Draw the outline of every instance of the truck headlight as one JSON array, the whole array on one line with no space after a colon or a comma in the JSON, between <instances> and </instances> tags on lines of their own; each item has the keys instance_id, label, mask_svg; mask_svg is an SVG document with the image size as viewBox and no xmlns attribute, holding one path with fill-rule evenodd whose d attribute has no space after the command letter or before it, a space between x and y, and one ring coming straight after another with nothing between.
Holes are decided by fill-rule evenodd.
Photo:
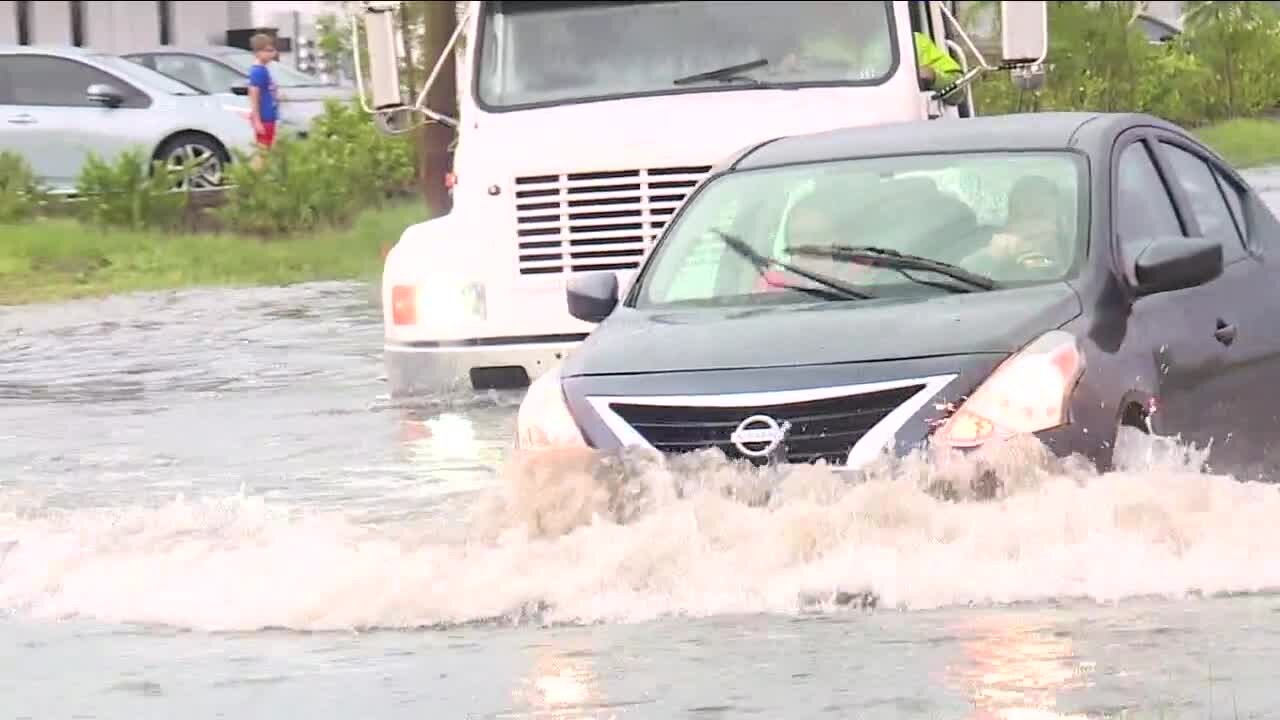
<instances>
[{"instance_id":1,"label":"truck headlight","mask_svg":"<svg viewBox=\"0 0 1280 720\"><path fill-rule=\"evenodd\" d=\"M432 325L446 328L473 321L484 321L487 316L487 309L484 284L476 282L462 284L429 282L419 285L394 285L391 289L391 314L393 324L398 326L415 325L421 320L429 320Z\"/></svg>"},{"instance_id":2,"label":"truck headlight","mask_svg":"<svg viewBox=\"0 0 1280 720\"><path fill-rule=\"evenodd\" d=\"M1069 423L1070 397L1086 366L1074 335L1056 330L1044 334L1000 364L996 369L940 428L935 437L942 444L959 448L975 447L990 441L1049 430Z\"/></svg>"},{"instance_id":3,"label":"truck headlight","mask_svg":"<svg viewBox=\"0 0 1280 720\"><path fill-rule=\"evenodd\" d=\"M516 446L522 450L541 450L579 448L588 448L587 443L568 407L565 399L558 368L551 368L531 383L518 410Z\"/></svg>"}]
</instances>

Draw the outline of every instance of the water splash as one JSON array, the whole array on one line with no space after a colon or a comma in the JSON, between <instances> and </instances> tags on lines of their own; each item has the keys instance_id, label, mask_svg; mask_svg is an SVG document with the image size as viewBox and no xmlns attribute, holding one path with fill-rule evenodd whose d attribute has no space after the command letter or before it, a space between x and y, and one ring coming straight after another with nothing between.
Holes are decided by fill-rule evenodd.
<instances>
[{"instance_id":1,"label":"water splash","mask_svg":"<svg viewBox=\"0 0 1280 720\"><path fill-rule=\"evenodd\" d=\"M500 488L478 495L466 524L359 524L349 516L276 506L248 496L111 510L58 511L0 494L0 609L38 619L79 618L214 630L422 627L464 623L639 621L659 616L828 610L843 605L915 609L1070 598L1108 602L1130 597L1265 591L1280 586L1279 530L1270 530L1280 508L1278 487L1203 473L1203 455L1169 442L1146 443L1128 453L1120 470L1100 476L1081 463L1058 461L1034 443L1016 444L967 457L882 459L855 482L819 466L776 472L730 464L714 451L666 460L644 453L568 456L549 464L516 457L504 469Z\"/></svg>"}]
</instances>

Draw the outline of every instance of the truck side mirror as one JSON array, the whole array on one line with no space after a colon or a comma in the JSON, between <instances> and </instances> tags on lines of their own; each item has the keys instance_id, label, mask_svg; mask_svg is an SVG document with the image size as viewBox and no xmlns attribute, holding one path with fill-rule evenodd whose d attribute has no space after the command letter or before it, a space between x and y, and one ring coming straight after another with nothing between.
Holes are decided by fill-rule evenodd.
<instances>
[{"instance_id":1,"label":"truck side mirror","mask_svg":"<svg viewBox=\"0 0 1280 720\"><path fill-rule=\"evenodd\" d=\"M396 34L394 5L386 3L368 3L364 20L372 98L372 107L375 111L397 107L403 105L396 48Z\"/></svg>"},{"instance_id":2,"label":"truck side mirror","mask_svg":"<svg viewBox=\"0 0 1280 720\"><path fill-rule=\"evenodd\" d=\"M1048 10L1046 1L1021 0L1005 1L1000 2L1001 22L1001 48L1002 60L1006 63L1014 62L1032 64L1042 63L1047 55L1048 47Z\"/></svg>"}]
</instances>

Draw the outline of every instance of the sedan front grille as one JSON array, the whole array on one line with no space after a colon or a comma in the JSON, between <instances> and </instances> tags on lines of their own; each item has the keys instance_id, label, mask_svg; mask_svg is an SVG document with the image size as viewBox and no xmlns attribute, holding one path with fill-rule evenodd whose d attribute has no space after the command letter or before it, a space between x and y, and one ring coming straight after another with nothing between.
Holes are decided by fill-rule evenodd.
<instances>
[{"instance_id":1,"label":"sedan front grille","mask_svg":"<svg viewBox=\"0 0 1280 720\"><path fill-rule=\"evenodd\" d=\"M687 196L709 174L710 166L686 166L517 177L515 181L516 218L520 274L525 275L637 269L659 233Z\"/></svg>"},{"instance_id":2,"label":"sedan front grille","mask_svg":"<svg viewBox=\"0 0 1280 720\"><path fill-rule=\"evenodd\" d=\"M730 438L744 420L757 415L767 416L779 423L789 422L791 426L785 445L785 461L793 463L808 463L824 460L833 465L843 465L851 448L879 422L922 390L924 383L864 393L799 402L751 406L725 407L654 405L610 401L609 408L655 448L665 453L678 453L716 447L732 459L748 459L756 464L763 464L768 458L747 458Z\"/></svg>"}]
</instances>

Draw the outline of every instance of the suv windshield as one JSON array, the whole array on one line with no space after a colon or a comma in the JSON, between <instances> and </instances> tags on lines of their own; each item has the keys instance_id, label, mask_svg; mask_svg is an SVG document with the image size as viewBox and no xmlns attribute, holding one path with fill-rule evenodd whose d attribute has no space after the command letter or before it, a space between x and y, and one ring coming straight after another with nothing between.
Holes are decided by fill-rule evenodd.
<instances>
[{"instance_id":1,"label":"suv windshield","mask_svg":"<svg viewBox=\"0 0 1280 720\"><path fill-rule=\"evenodd\" d=\"M826 294L828 300L858 302L887 297L952 292L984 292L995 288L1059 280L1073 272L1084 247L1085 167L1079 155L1069 152L989 152L985 153L896 156L827 162L732 173L714 179L691 197L637 281L635 307L719 305L814 301L816 289L833 281L847 290L841 295Z\"/></svg>"},{"instance_id":2,"label":"suv windshield","mask_svg":"<svg viewBox=\"0 0 1280 720\"><path fill-rule=\"evenodd\" d=\"M569 2L509 1L487 3L481 25L476 94L483 105L497 108L744 86L738 83L798 84L809 83L868 85L883 83L893 73L897 53L890 3L802 0L786 3L770 3L747 0L707 0L680 2ZM715 72L742 66L741 72Z\"/></svg>"}]
</instances>

